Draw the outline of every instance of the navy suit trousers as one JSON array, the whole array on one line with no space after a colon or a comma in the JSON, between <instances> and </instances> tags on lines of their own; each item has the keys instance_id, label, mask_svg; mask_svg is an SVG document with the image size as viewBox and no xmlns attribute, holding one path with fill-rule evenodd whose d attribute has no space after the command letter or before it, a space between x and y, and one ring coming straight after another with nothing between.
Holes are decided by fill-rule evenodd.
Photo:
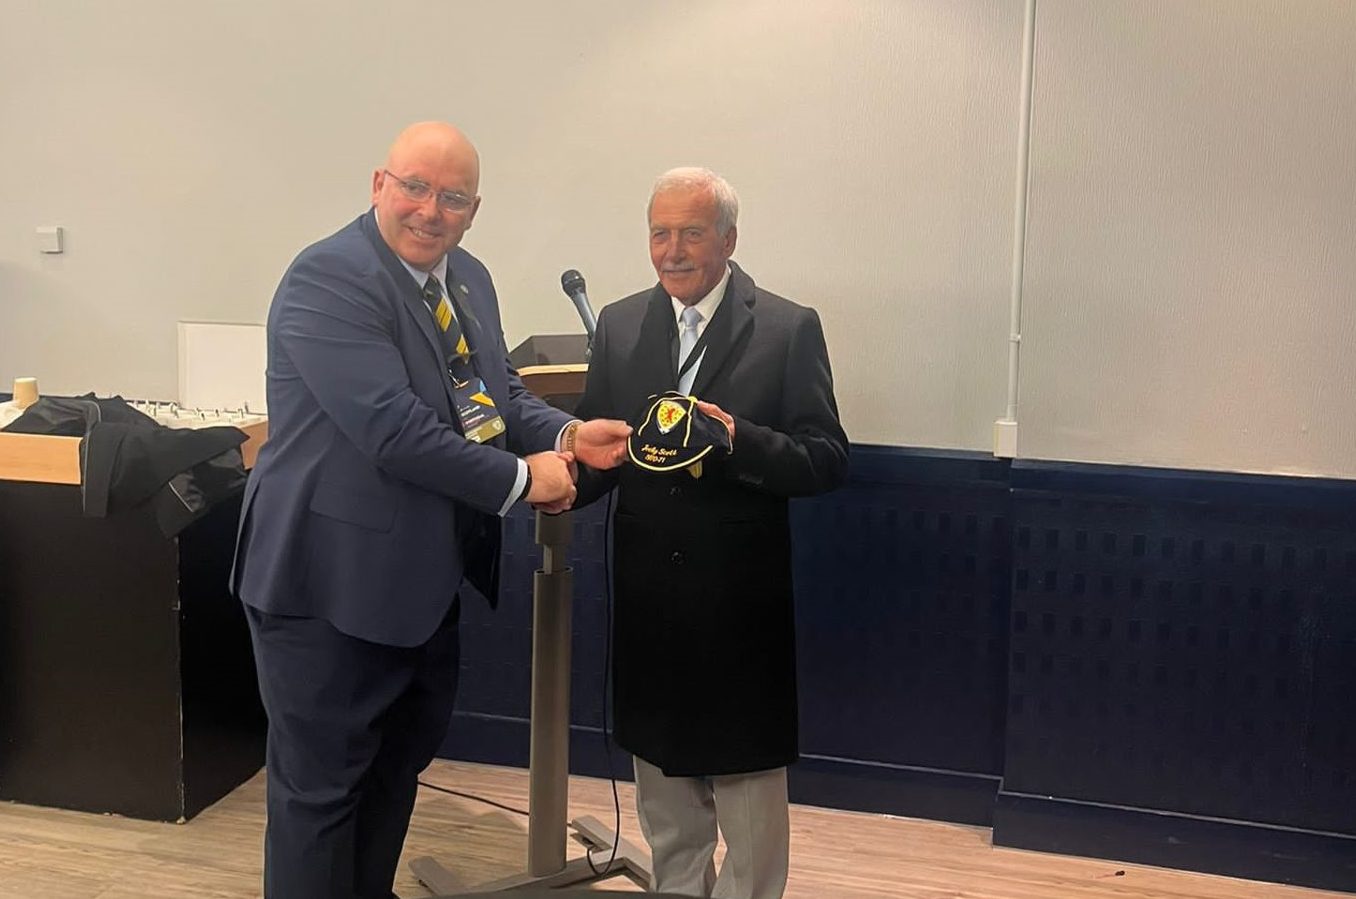
<instances>
[{"instance_id":1,"label":"navy suit trousers","mask_svg":"<svg viewBox=\"0 0 1356 899\"><path fill-rule=\"evenodd\" d=\"M264 878L266 899L389 899L413 807L419 774L433 758L446 733L452 713L459 669L458 599L429 641L413 648L387 646L345 635L323 619L273 615L245 605L253 640L261 694L269 721L267 744L267 817Z\"/></svg>"}]
</instances>

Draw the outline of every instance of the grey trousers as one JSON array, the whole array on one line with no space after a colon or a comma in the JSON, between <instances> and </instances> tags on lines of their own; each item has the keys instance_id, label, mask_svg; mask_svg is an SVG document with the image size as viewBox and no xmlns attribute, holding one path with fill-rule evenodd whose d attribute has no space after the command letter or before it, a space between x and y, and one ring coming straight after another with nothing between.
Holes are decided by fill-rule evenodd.
<instances>
[{"instance_id":1,"label":"grey trousers","mask_svg":"<svg viewBox=\"0 0 1356 899\"><path fill-rule=\"evenodd\" d=\"M789 811L785 768L742 774L702 777L666 777L659 768L635 757L637 808L642 832L651 849L654 875L653 891L719 899L780 899L786 887L789 857ZM718 875L714 862L718 831L724 838L727 850Z\"/></svg>"}]
</instances>

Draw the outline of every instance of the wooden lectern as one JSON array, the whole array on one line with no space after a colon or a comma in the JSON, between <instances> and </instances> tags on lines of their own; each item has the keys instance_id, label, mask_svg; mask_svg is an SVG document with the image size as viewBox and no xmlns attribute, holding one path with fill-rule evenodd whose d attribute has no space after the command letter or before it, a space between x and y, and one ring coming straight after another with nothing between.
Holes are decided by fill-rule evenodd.
<instances>
[{"instance_id":1,"label":"wooden lectern","mask_svg":"<svg viewBox=\"0 0 1356 899\"><path fill-rule=\"evenodd\" d=\"M529 887L556 888L622 875L630 876L639 886L648 887L651 880L649 854L631 842L622 839L594 817L588 816L568 822L578 840L594 855L593 865L586 856L566 862L573 574L565 559L572 532L571 513L552 516L536 513L536 541L542 548L542 566L533 577L533 631L530 730L528 855L526 871L467 890L459 879L430 856L411 860L410 869L435 894L488 893ZM587 339L582 335L549 335L530 338L509 354L527 389L556 407L572 413L582 393L585 383Z\"/></svg>"}]
</instances>

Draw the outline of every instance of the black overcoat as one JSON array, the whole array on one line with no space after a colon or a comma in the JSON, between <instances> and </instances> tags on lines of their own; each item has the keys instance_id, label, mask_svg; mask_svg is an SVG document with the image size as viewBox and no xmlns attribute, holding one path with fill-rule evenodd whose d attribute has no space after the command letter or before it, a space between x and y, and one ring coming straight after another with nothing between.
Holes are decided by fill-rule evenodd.
<instances>
[{"instance_id":1,"label":"black overcoat","mask_svg":"<svg viewBox=\"0 0 1356 899\"><path fill-rule=\"evenodd\" d=\"M724 297L706 330L706 351L691 392L731 413L736 422L733 452L724 460L706 457L700 479L685 472L651 473L628 464L614 473L581 475L580 502L595 499L615 483L619 487L615 517L613 678L616 737L620 745L673 776L715 775L762 770L788 764L797 758L797 705L788 498L827 492L845 478L849 442L839 422L822 327L815 311L760 289L734 264ZM677 330L672 302L662 286L607 305L600 314L580 417L633 418L649 395L676 388Z\"/></svg>"}]
</instances>

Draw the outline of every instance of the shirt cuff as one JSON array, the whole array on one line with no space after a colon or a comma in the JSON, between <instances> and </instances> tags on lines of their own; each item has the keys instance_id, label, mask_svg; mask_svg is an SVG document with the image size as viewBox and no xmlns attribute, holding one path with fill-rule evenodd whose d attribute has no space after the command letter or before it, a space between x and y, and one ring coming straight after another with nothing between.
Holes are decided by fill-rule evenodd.
<instances>
[{"instance_id":1,"label":"shirt cuff","mask_svg":"<svg viewBox=\"0 0 1356 899\"><path fill-rule=\"evenodd\" d=\"M528 470L527 463L521 458L517 458L518 472L514 483L505 501L498 514L501 518L506 515L514 503L525 498L524 494L527 482Z\"/></svg>"}]
</instances>

